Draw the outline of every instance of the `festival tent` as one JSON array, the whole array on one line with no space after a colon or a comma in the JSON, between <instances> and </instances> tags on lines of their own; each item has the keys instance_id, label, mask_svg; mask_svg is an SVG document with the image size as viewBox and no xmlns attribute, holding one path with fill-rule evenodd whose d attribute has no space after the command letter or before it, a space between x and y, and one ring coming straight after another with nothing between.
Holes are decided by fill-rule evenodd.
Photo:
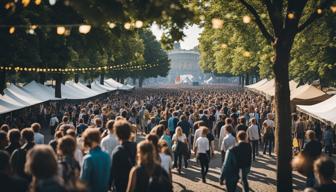
<instances>
[{"instance_id":1,"label":"festival tent","mask_svg":"<svg viewBox=\"0 0 336 192\"><path fill-rule=\"evenodd\" d=\"M320 103L312 105L298 105L297 108L298 111L305 113L313 117L322 121L322 122L329 123L332 125L336 125L336 95Z\"/></svg>"},{"instance_id":2,"label":"festival tent","mask_svg":"<svg viewBox=\"0 0 336 192\"><path fill-rule=\"evenodd\" d=\"M4 94L21 103L25 105L25 106L29 106L37 104L44 102L45 101L38 98L36 98L28 92L18 87L13 84L10 84L9 87L8 87L4 90Z\"/></svg>"},{"instance_id":3,"label":"festival tent","mask_svg":"<svg viewBox=\"0 0 336 192\"><path fill-rule=\"evenodd\" d=\"M108 79L107 79L103 82L109 85L111 87L113 87L119 90L130 90L134 88L134 86L129 85L125 85L114 80L115 79L110 78Z\"/></svg>"},{"instance_id":4,"label":"festival tent","mask_svg":"<svg viewBox=\"0 0 336 192\"><path fill-rule=\"evenodd\" d=\"M95 90L96 91L100 91L98 92L105 93L111 91L118 90L115 88L107 85L103 85L96 81L93 81L91 84L91 89Z\"/></svg>"},{"instance_id":5,"label":"festival tent","mask_svg":"<svg viewBox=\"0 0 336 192\"><path fill-rule=\"evenodd\" d=\"M89 96L87 97L92 97L102 94L102 92L94 91L96 90L91 89L79 82L77 83L71 81L67 81L69 82L66 82L66 84L75 88L79 90L77 91L80 91L80 93L85 93Z\"/></svg>"},{"instance_id":6,"label":"festival tent","mask_svg":"<svg viewBox=\"0 0 336 192\"><path fill-rule=\"evenodd\" d=\"M70 86L69 86L62 84L61 83L61 88L62 98L64 99L75 100L86 99L86 95L82 93L78 93L78 90Z\"/></svg>"},{"instance_id":7,"label":"festival tent","mask_svg":"<svg viewBox=\"0 0 336 192\"><path fill-rule=\"evenodd\" d=\"M292 91L291 94L291 102L296 105L298 104L303 105L310 105L318 103L330 98L330 96L324 92L317 88L311 85L306 84L301 86L300 86Z\"/></svg>"},{"instance_id":8,"label":"festival tent","mask_svg":"<svg viewBox=\"0 0 336 192\"><path fill-rule=\"evenodd\" d=\"M259 87L263 85L269 81L267 79L263 79L253 84L245 86L246 87L249 89L254 89Z\"/></svg>"},{"instance_id":9,"label":"festival tent","mask_svg":"<svg viewBox=\"0 0 336 192\"><path fill-rule=\"evenodd\" d=\"M275 80L273 79L269 81L268 81L260 86L256 87L253 89L252 90L260 94L262 94L269 97L274 97L275 95ZM289 85L290 91L295 90L297 86L299 84L294 81L292 79L289 83Z\"/></svg>"},{"instance_id":10,"label":"festival tent","mask_svg":"<svg viewBox=\"0 0 336 192\"><path fill-rule=\"evenodd\" d=\"M36 82L37 81L32 81L23 87L24 90L36 98L37 98L45 102L51 100L51 101L56 100L61 100L61 98L56 98L55 96L55 92L53 88L51 87L46 86Z\"/></svg>"},{"instance_id":11,"label":"festival tent","mask_svg":"<svg viewBox=\"0 0 336 192\"><path fill-rule=\"evenodd\" d=\"M25 107L20 105L15 105L9 102L1 96L0 97L0 114L1 114L9 112L23 108Z\"/></svg>"}]
</instances>

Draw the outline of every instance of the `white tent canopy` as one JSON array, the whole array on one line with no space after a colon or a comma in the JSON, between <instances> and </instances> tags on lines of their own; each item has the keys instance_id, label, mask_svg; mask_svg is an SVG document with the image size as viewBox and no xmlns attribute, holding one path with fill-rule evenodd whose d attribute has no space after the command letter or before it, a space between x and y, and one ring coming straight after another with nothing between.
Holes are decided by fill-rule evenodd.
<instances>
[{"instance_id":1,"label":"white tent canopy","mask_svg":"<svg viewBox=\"0 0 336 192\"><path fill-rule=\"evenodd\" d=\"M315 87L311 85L306 84L301 86L300 86L296 89L291 92L291 100L295 99L299 99L304 100L316 98L321 97L327 95L326 93Z\"/></svg>"},{"instance_id":2,"label":"white tent canopy","mask_svg":"<svg viewBox=\"0 0 336 192\"><path fill-rule=\"evenodd\" d=\"M4 95L0 95L0 114L2 114L21 109L27 107L42 103L48 101L55 101L65 99L77 100L81 100L91 98L99 95L105 93L117 90L129 90L133 88L132 86L122 84L111 79L108 79L104 82L107 84L101 85L99 82L95 81L91 84L91 89L83 84L69 81L61 85L62 98L55 98L55 89L51 87L46 86L33 81L29 83L23 87L18 87L12 84L9 85L4 91Z\"/></svg>"},{"instance_id":3,"label":"white tent canopy","mask_svg":"<svg viewBox=\"0 0 336 192\"><path fill-rule=\"evenodd\" d=\"M108 79L107 79L103 82L105 83L111 87L113 87L119 90L129 90L134 88L133 86L129 85L125 85L114 80L115 79L110 78Z\"/></svg>"},{"instance_id":4,"label":"white tent canopy","mask_svg":"<svg viewBox=\"0 0 336 192\"><path fill-rule=\"evenodd\" d=\"M313 105L299 105L297 106L297 110L307 114L315 118L325 122L330 123L333 125L336 125L336 95L320 103Z\"/></svg>"},{"instance_id":5,"label":"white tent canopy","mask_svg":"<svg viewBox=\"0 0 336 192\"><path fill-rule=\"evenodd\" d=\"M265 79L262 80L256 83L246 87L253 91L266 96L275 96L275 80L273 79L268 81ZM291 91L295 89L296 89L297 85L299 84L292 80L289 83L289 87Z\"/></svg>"},{"instance_id":6,"label":"white tent canopy","mask_svg":"<svg viewBox=\"0 0 336 192\"><path fill-rule=\"evenodd\" d=\"M250 89L254 89L259 87L266 83L267 82L269 81L267 79L263 79L253 84L245 86L246 87Z\"/></svg>"}]
</instances>

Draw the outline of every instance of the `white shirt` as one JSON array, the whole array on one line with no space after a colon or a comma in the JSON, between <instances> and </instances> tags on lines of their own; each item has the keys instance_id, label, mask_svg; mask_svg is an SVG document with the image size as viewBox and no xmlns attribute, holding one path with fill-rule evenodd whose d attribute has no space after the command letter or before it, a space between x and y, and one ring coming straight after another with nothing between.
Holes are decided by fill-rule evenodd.
<instances>
[{"instance_id":1,"label":"white shirt","mask_svg":"<svg viewBox=\"0 0 336 192\"><path fill-rule=\"evenodd\" d=\"M80 165L81 167L83 163L83 154L79 147L77 147L74 153L74 159L77 160Z\"/></svg>"},{"instance_id":2,"label":"white shirt","mask_svg":"<svg viewBox=\"0 0 336 192\"><path fill-rule=\"evenodd\" d=\"M112 152L115 147L119 144L117 137L113 134L109 133L107 136L102 139L101 144L102 151L104 151L109 154L112 159Z\"/></svg>"},{"instance_id":3,"label":"white shirt","mask_svg":"<svg viewBox=\"0 0 336 192\"><path fill-rule=\"evenodd\" d=\"M34 140L35 144L44 144L44 135L40 134L42 133L34 132Z\"/></svg>"},{"instance_id":4,"label":"white shirt","mask_svg":"<svg viewBox=\"0 0 336 192\"><path fill-rule=\"evenodd\" d=\"M200 153L208 153L206 152L210 149L209 144L209 140L205 137L199 137L196 141L195 145L197 149L197 153L199 154Z\"/></svg>"},{"instance_id":5,"label":"white shirt","mask_svg":"<svg viewBox=\"0 0 336 192\"><path fill-rule=\"evenodd\" d=\"M219 141L218 146L219 144L219 148L221 148L221 145L225 136L227 135L225 128L225 127L229 125L225 125L223 126L222 126L220 130Z\"/></svg>"},{"instance_id":6,"label":"white shirt","mask_svg":"<svg viewBox=\"0 0 336 192\"><path fill-rule=\"evenodd\" d=\"M172 166L171 167L172 163L172 160L170 156L166 154L162 153L159 154L161 161L161 166L166 170L169 175L170 171L170 170Z\"/></svg>"},{"instance_id":7,"label":"white shirt","mask_svg":"<svg viewBox=\"0 0 336 192\"><path fill-rule=\"evenodd\" d=\"M269 119L267 119L263 122L266 123L267 123L268 126L274 128L274 121Z\"/></svg>"},{"instance_id":8,"label":"white shirt","mask_svg":"<svg viewBox=\"0 0 336 192\"><path fill-rule=\"evenodd\" d=\"M181 134L183 135L178 137L177 136L175 133L172 138L172 141L176 141L185 142L186 139L186 135L185 134Z\"/></svg>"},{"instance_id":9,"label":"white shirt","mask_svg":"<svg viewBox=\"0 0 336 192\"><path fill-rule=\"evenodd\" d=\"M248 127L247 132L248 137L250 141L255 140L259 140L259 133L258 126L256 125L250 125L252 126Z\"/></svg>"},{"instance_id":10,"label":"white shirt","mask_svg":"<svg viewBox=\"0 0 336 192\"><path fill-rule=\"evenodd\" d=\"M55 116L50 119L50 124L48 125L52 126L56 126L59 122L58 118Z\"/></svg>"},{"instance_id":11,"label":"white shirt","mask_svg":"<svg viewBox=\"0 0 336 192\"><path fill-rule=\"evenodd\" d=\"M197 147L196 146L196 141L200 136L201 138L202 129L199 128L195 131L194 135L194 139L193 142L194 140L193 144L193 148Z\"/></svg>"},{"instance_id":12,"label":"white shirt","mask_svg":"<svg viewBox=\"0 0 336 192\"><path fill-rule=\"evenodd\" d=\"M234 138L232 134L227 134L224 138L220 149L225 152L226 151L232 147L235 146L236 142L235 137Z\"/></svg>"}]
</instances>

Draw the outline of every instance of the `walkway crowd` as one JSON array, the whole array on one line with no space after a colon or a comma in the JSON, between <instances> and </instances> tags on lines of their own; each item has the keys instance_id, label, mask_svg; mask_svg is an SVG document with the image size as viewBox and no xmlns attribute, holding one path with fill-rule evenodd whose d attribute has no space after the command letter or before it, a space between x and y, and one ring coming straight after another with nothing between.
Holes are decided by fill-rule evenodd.
<instances>
[{"instance_id":1,"label":"walkway crowd","mask_svg":"<svg viewBox=\"0 0 336 192\"><path fill-rule=\"evenodd\" d=\"M173 191L172 178L172 169L176 168L178 173L188 168L189 161L194 155L201 170L200 175L202 182L206 183L209 164L216 151L220 151L223 163L218 180L220 185L226 184L226 191L233 192L237 191L237 183L241 180L245 192L249 191L248 177L253 161L258 161L259 152L274 157L274 115L272 103L261 96L236 88L209 88L205 89L142 89L111 96L105 99L74 104L68 103L57 106L45 104L28 120L18 122L12 119L6 118L6 122L0 127L0 183L1 191L37 191L41 192L86 191L94 192L113 191L121 192L146 191ZM292 114L293 144L293 168L307 177L306 190L322 192L336 191L336 184L332 181L335 170L335 163L321 151L325 151L329 156L333 155L335 134L332 128L299 114ZM143 141L139 135L145 136Z\"/></svg>"}]
</instances>

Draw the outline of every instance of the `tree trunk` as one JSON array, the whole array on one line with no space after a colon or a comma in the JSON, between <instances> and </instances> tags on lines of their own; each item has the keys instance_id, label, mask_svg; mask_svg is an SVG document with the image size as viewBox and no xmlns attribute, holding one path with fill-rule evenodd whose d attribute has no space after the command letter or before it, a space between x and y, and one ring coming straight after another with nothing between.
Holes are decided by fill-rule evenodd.
<instances>
[{"instance_id":1,"label":"tree trunk","mask_svg":"<svg viewBox=\"0 0 336 192\"><path fill-rule=\"evenodd\" d=\"M242 78L241 83L242 89L244 87L245 79L244 75L241 75L241 80Z\"/></svg>"},{"instance_id":2,"label":"tree trunk","mask_svg":"<svg viewBox=\"0 0 336 192\"><path fill-rule=\"evenodd\" d=\"M250 84L249 80L250 81L249 75L250 74L246 73L245 80L245 85L249 85Z\"/></svg>"},{"instance_id":3,"label":"tree trunk","mask_svg":"<svg viewBox=\"0 0 336 192\"><path fill-rule=\"evenodd\" d=\"M276 126L275 134L275 149L277 156L277 191L280 192L286 191L287 192L292 192L292 167L291 169L292 149L291 127L290 100L289 77L288 67L290 59L290 54L291 46L293 41L288 36L284 39L279 39L275 45L275 60L273 68L275 76L275 128Z\"/></svg>"},{"instance_id":4,"label":"tree trunk","mask_svg":"<svg viewBox=\"0 0 336 192\"><path fill-rule=\"evenodd\" d=\"M103 71L100 75L100 84L103 85L104 85L104 76L105 76Z\"/></svg>"},{"instance_id":5,"label":"tree trunk","mask_svg":"<svg viewBox=\"0 0 336 192\"><path fill-rule=\"evenodd\" d=\"M143 82L143 77L140 77L139 80L139 88L142 88Z\"/></svg>"},{"instance_id":6,"label":"tree trunk","mask_svg":"<svg viewBox=\"0 0 336 192\"><path fill-rule=\"evenodd\" d=\"M46 73L42 72L40 72L39 75L39 83L43 85L46 80Z\"/></svg>"},{"instance_id":7,"label":"tree trunk","mask_svg":"<svg viewBox=\"0 0 336 192\"><path fill-rule=\"evenodd\" d=\"M75 83L78 83L79 81L79 74L75 74L74 79Z\"/></svg>"},{"instance_id":8,"label":"tree trunk","mask_svg":"<svg viewBox=\"0 0 336 192\"><path fill-rule=\"evenodd\" d=\"M55 87L55 96L56 98L60 98L62 97L61 90L62 78L62 74L57 74L55 77L55 82L56 80Z\"/></svg>"},{"instance_id":9,"label":"tree trunk","mask_svg":"<svg viewBox=\"0 0 336 192\"><path fill-rule=\"evenodd\" d=\"M239 78L239 85L241 85L242 79L240 75Z\"/></svg>"},{"instance_id":10,"label":"tree trunk","mask_svg":"<svg viewBox=\"0 0 336 192\"><path fill-rule=\"evenodd\" d=\"M136 78L132 78L133 84L134 86L136 83Z\"/></svg>"},{"instance_id":11,"label":"tree trunk","mask_svg":"<svg viewBox=\"0 0 336 192\"><path fill-rule=\"evenodd\" d=\"M120 83L124 84L125 79L123 78L121 78L120 81Z\"/></svg>"},{"instance_id":12,"label":"tree trunk","mask_svg":"<svg viewBox=\"0 0 336 192\"><path fill-rule=\"evenodd\" d=\"M119 77L116 77L116 81L119 82L120 81Z\"/></svg>"},{"instance_id":13,"label":"tree trunk","mask_svg":"<svg viewBox=\"0 0 336 192\"><path fill-rule=\"evenodd\" d=\"M4 94L4 89L6 89L6 72L5 70L1 70L0 73L0 94Z\"/></svg>"}]
</instances>

